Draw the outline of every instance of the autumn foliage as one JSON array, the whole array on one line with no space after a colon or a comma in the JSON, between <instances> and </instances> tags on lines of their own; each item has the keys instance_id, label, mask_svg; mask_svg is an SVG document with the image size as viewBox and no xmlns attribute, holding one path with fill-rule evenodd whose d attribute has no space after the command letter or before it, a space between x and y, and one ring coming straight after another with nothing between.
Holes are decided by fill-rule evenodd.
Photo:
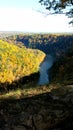
<instances>
[{"instance_id":1,"label":"autumn foliage","mask_svg":"<svg viewBox=\"0 0 73 130\"><path fill-rule=\"evenodd\" d=\"M6 83L4 82L12 83L12 82L21 78L25 76L30 75L30 74L38 71L39 70L39 66L42 60L44 59L45 55L43 52L35 49L34 50L30 49L26 49L26 48L22 46L23 47L19 47L13 44L10 44L7 42L0 40L0 83Z\"/></svg>"}]
</instances>

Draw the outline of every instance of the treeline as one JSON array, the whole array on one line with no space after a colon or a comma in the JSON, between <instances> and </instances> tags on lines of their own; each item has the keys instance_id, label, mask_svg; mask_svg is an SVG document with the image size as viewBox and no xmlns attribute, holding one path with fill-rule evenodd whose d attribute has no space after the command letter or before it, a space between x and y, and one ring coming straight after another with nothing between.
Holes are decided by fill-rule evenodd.
<instances>
[{"instance_id":1,"label":"treeline","mask_svg":"<svg viewBox=\"0 0 73 130\"><path fill-rule=\"evenodd\" d=\"M5 39L5 41L11 42L15 42L15 44L27 46L25 47L29 48L34 48L39 49L45 52L46 53L56 53L63 54L67 52L72 49L73 49L73 34L16 34L18 35L14 35L7 37L3 38Z\"/></svg>"}]
</instances>

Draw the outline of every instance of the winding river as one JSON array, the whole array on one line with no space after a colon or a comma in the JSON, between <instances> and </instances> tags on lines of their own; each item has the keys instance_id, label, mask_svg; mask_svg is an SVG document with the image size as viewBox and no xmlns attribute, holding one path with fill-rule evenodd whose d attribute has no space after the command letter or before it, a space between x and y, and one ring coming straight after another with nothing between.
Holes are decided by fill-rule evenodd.
<instances>
[{"instance_id":1,"label":"winding river","mask_svg":"<svg viewBox=\"0 0 73 130\"><path fill-rule=\"evenodd\" d=\"M54 62L54 57L50 55L46 55L45 59L44 60L40 65L40 71L39 69L40 74L39 81L38 80L38 85L44 85L49 83L50 82L49 78L49 74L48 71L52 66Z\"/></svg>"}]
</instances>

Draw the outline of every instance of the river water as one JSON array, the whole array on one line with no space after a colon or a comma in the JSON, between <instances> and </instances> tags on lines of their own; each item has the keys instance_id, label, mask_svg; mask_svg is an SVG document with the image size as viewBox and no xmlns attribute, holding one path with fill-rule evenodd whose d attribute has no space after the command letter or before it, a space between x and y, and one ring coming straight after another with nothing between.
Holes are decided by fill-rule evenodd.
<instances>
[{"instance_id":1,"label":"river water","mask_svg":"<svg viewBox=\"0 0 73 130\"><path fill-rule=\"evenodd\" d=\"M49 77L49 70L52 66L54 62L54 57L50 55L46 55L45 59L44 60L40 65L40 71L39 69L40 74L39 81L38 80L38 85L44 85L49 83L50 82Z\"/></svg>"}]
</instances>

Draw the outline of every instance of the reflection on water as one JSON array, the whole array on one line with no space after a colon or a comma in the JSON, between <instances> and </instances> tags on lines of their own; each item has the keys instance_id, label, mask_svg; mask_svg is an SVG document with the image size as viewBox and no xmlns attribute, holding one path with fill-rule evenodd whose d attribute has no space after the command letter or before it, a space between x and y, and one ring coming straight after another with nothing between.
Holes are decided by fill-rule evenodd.
<instances>
[{"instance_id":1,"label":"reflection on water","mask_svg":"<svg viewBox=\"0 0 73 130\"><path fill-rule=\"evenodd\" d=\"M40 85L44 85L49 83L49 74L47 73L48 71L52 66L54 62L54 60L53 56L49 55L47 55L44 60L40 65L40 69L39 72L40 70L40 75L38 84Z\"/></svg>"}]
</instances>

